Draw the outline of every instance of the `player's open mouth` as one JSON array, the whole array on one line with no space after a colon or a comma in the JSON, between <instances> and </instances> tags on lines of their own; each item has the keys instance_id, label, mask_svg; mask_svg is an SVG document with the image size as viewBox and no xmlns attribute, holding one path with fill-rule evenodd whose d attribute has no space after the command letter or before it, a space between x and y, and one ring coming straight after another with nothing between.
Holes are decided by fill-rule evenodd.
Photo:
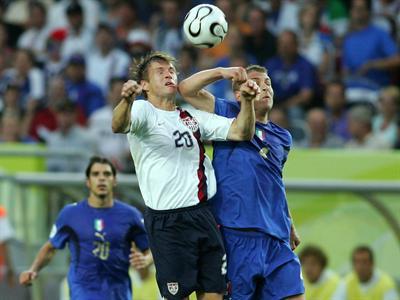
<instances>
[{"instance_id":1,"label":"player's open mouth","mask_svg":"<svg viewBox=\"0 0 400 300\"><path fill-rule=\"evenodd\" d=\"M165 82L165 86L176 86L175 83L171 82L167 82L166 84Z\"/></svg>"}]
</instances>

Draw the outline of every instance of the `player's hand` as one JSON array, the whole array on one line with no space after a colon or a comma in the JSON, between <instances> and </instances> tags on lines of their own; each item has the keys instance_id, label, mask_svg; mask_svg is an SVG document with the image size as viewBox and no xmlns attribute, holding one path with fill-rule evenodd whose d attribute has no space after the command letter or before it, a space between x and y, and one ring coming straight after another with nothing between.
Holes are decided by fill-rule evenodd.
<instances>
[{"instance_id":1,"label":"player's hand","mask_svg":"<svg viewBox=\"0 0 400 300\"><path fill-rule=\"evenodd\" d=\"M142 86L135 81L133 80L128 80L128 81L124 83L122 89L121 94L121 98L122 98L130 102L132 102L136 96L140 94L142 91Z\"/></svg>"},{"instance_id":2,"label":"player's hand","mask_svg":"<svg viewBox=\"0 0 400 300\"><path fill-rule=\"evenodd\" d=\"M33 280L37 278L38 275L37 272L28 270L21 273L19 277L19 283L22 285L31 285Z\"/></svg>"},{"instance_id":3,"label":"player's hand","mask_svg":"<svg viewBox=\"0 0 400 300\"><path fill-rule=\"evenodd\" d=\"M293 224L291 225L290 238L290 245L292 250L295 250L301 242L300 237L297 232Z\"/></svg>"},{"instance_id":4,"label":"player's hand","mask_svg":"<svg viewBox=\"0 0 400 300\"><path fill-rule=\"evenodd\" d=\"M261 92L259 87L255 81L252 80L248 80L240 86L240 90L241 98L247 101L251 101L255 100L259 97L260 93Z\"/></svg>"},{"instance_id":5,"label":"player's hand","mask_svg":"<svg viewBox=\"0 0 400 300\"><path fill-rule=\"evenodd\" d=\"M133 268L138 270L143 269L147 267L151 264L152 260L149 258L150 254L145 254L139 250L134 242L132 242L131 248L131 252L129 256L130 264Z\"/></svg>"},{"instance_id":6,"label":"player's hand","mask_svg":"<svg viewBox=\"0 0 400 300\"><path fill-rule=\"evenodd\" d=\"M247 76L246 70L242 67L231 67L227 68L222 68L221 71L222 77L225 79L230 79L233 81L239 82L240 83L244 82L248 79Z\"/></svg>"}]
</instances>

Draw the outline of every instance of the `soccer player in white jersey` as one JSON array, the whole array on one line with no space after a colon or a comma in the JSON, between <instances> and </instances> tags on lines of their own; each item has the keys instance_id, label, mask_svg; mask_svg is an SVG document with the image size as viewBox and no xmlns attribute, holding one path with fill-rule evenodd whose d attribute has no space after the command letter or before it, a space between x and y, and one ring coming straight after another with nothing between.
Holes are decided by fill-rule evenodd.
<instances>
[{"instance_id":1,"label":"soccer player in white jersey","mask_svg":"<svg viewBox=\"0 0 400 300\"><path fill-rule=\"evenodd\" d=\"M162 296L167 299L186 299L195 290L198 299L207 300L221 299L225 288L226 259L222 241L218 227L209 209L207 202L216 192L216 182L213 168L204 150L203 140L249 140L254 134L255 119L253 102L260 92L258 85L253 80L247 80L246 71L238 73L236 80L243 82L240 89L241 110L237 118L230 119L194 109L186 110L176 106L175 99L178 84L174 58L161 52L153 52L132 64L132 79L124 84L121 94L122 98L113 113L112 129L115 133L127 133L133 159L135 163L139 184L147 209L145 215L145 224L156 268L158 285ZM141 92L147 100L134 100ZM223 68L220 75L224 74Z\"/></svg>"}]
</instances>

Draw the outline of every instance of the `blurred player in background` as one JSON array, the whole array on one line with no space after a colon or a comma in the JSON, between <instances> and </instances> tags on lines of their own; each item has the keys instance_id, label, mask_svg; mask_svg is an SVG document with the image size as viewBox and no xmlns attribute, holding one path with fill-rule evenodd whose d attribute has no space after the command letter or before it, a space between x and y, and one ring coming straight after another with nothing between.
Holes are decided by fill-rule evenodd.
<instances>
[{"instance_id":1,"label":"blurred player in background","mask_svg":"<svg viewBox=\"0 0 400 300\"><path fill-rule=\"evenodd\" d=\"M135 268L144 268L152 263L152 257L150 252L141 214L138 210L113 198L113 190L116 184L116 169L107 158L92 157L86 169L86 184L90 192L89 197L77 203L67 205L60 213L52 229L49 240L41 248L29 270L20 273L20 284L30 285L44 266L49 263L58 249L63 249L67 243L71 254L71 262L68 277L71 300L104 299L132 300L131 286L128 272L130 258ZM129 259L131 246L137 247L141 250L133 249Z\"/></svg>"},{"instance_id":2,"label":"blurred player in background","mask_svg":"<svg viewBox=\"0 0 400 300\"><path fill-rule=\"evenodd\" d=\"M338 275L332 271L326 268L328 263L328 259L325 253L319 247L310 245L303 248L299 255L305 278L305 293L306 299L331 300L333 295L337 288L340 281L340 279Z\"/></svg>"},{"instance_id":3,"label":"blurred player in background","mask_svg":"<svg viewBox=\"0 0 400 300\"><path fill-rule=\"evenodd\" d=\"M227 276L231 283L231 299L239 300L254 299L304 299L304 289L299 259L293 251L300 242L294 227L288 208L282 176L282 170L293 140L289 132L268 120L268 114L273 105L273 91L267 71L264 67L253 65L245 69L236 67L230 68L219 68L202 71L193 75L180 83L179 90L186 101L197 108L231 118L237 116L242 101L238 96L238 91L245 80L249 79L254 81L260 86L261 92L259 100L255 102L256 125L255 134L251 141L222 143L214 142L214 152L213 165L215 169L218 189L215 197L211 200L213 211L217 221L221 226L227 254L228 270ZM232 79L236 101L217 99L203 88L207 85L221 79Z\"/></svg>"},{"instance_id":4,"label":"blurred player in background","mask_svg":"<svg viewBox=\"0 0 400 300\"><path fill-rule=\"evenodd\" d=\"M9 241L14 237L14 232L10 224L5 207L0 205L0 284L4 280L9 286L13 287L15 283L14 272L13 264L12 264L9 247Z\"/></svg>"},{"instance_id":5,"label":"blurred player in background","mask_svg":"<svg viewBox=\"0 0 400 300\"><path fill-rule=\"evenodd\" d=\"M367 246L360 246L355 248L352 254L352 261L353 271L345 277L343 282L339 286L332 299L335 300L351 300L355 299L360 300L399 300L399 296L396 290L396 286L394 280L387 274L379 270L374 267L374 256L371 248Z\"/></svg>"},{"instance_id":6,"label":"blurred player in background","mask_svg":"<svg viewBox=\"0 0 400 300\"><path fill-rule=\"evenodd\" d=\"M226 287L225 276L225 253L222 240L214 218L206 201L216 193L215 175L210 160L205 154L203 140L241 140L250 139L254 132L254 109L253 102L260 90L254 81L246 81L238 92L241 102L241 111L235 120L192 109L188 111L176 106L175 100L178 84L174 58L162 52L153 52L132 64L132 79L125 83L121 94L122 99L114 110L113 125L113 132L127 133L140 187L146 206L145 223L156 268L157 281L162 296L168 299L183 299L196 290L198 299L221 299ZM134 99L143 92L148 101Z\"/></svg>"}]
</instances>

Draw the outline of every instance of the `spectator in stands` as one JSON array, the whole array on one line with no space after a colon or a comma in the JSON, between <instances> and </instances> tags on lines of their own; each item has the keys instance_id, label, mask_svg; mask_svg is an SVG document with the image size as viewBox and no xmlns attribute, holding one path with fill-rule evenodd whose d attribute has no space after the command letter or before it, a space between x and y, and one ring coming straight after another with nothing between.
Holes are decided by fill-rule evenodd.
<instances>
[{"instance_id":1,"label":"spectator in stands","mask_svg":"<svg viewBox=\"0 0 400 300\"><path fill-rule=\"evenodd\" d=\"M270 111L269 116L269 121L278 125L286 129L289 129L289 122L287 118L287 116L284 110L279 108L274 108Z\"/></svg>"},{"instance_id":2,"label":"spectator in stands","mask_svg":"<svg viewBox=\"0 0 400 300\"><path fill-rule=\"evenodd\" d=\"M62 57L67 60L72 54L79 53L83 55L87 55L92 48L93 40L93 29L88 28L85 24L84 17L85 19L86 15L84 15L82 6L77 2L73 1L66 9L66 13L68 22L67 30L68 34L62 45Z\"/></svg>"},{"instance_id":3,"label":"spectator in stands","mask_svg":"<svg viewBox=\"0 0 400 300\"><path fill-rule=\"evenodd\" d=\"M149 32L147 30L143 29L135 29L131 31L130 31L127 38L126 43L126 47L131 59L139 58L148 53L152 50L152 45L151 36Z\"/></svg>"},{"instance_id":4,"label":"spectator in stands","mask_svg":"<svg viewBox=\"0 0 400 300\"><path fill-rule=\"evenodd\" d=\"M374 134L382 136L390 145L394 145L397 135L397 129L396 122L400 112L400 89L396 86L389 86L381 90L378 104L379 112L373 119L372 125Z\"/></svg>"},{"instance_id":5,"label":"spectator in stands","mask_svg":"<svg viewBox=\"0 0 400 300\"><path fill-rule=\"evenodd\" d=\"M281 33L278 38L278 55L267 61L266 65L274 87L274 100L277 106L287 109L289 120L298 119L304 119L305 108L312 103L315 92L317 88L316 71L312 64L298 53L298 41L296 33L286 30Z\"/></svg>"},{"instance_id":6,"label":"spectator in stands","mask_svg":"<svg viewBox=\"0 0 400 300\"><path fill-rule=\"evenodd\" d=\"M109 87L110 79L114 77L122 77L127 75L130 63L130 59L128 55L120 49L116 48L113 28L102 22L97 29L96 38L96 47L87 58L87 76L89 81L91 81L101 87L104 95L106 95Z\"/></svg>"},{"instance_id":7,"label":"spectator in stands","mask_svg":"<svg viewBox=\"0 0 400 300\"><path fill-rule=\"evenodd\" d=\"M371 0L352 0L351 5L351 9L350 28L349 33L345 36L342 49L342 53L343 73L346 77L346 83L348 91L349 100L354 102L359 101L365 101L376 102L377 98L377 92L379 88L390 84L391 79L389 71L400 67L400 56L395 42L388 33L370 23Z\"/></svg>"},{"instance_id":8,"label":"spectator in stands","mask_svg":"<svg viewBox=\"0 0 400 300\"><path fill-rule=\"evenodd\" d=\"M0 282L5 281L7 282L9 286L14 286L15 282L15 274L13 266L11 259L11 254L9 248L9 241L13 238L14 234L13 230L8 219L7 212L4 206L0 205Z\"/></svg>"},{"instance_id":9,"label":"spectator in stands","mask_svg":"<svg viewBox=\"0 0 400 300\"><path fill-rule=\"evenodd\" d=\"M0 143L33 143L34 141L30 137L22 135L23 127L22 120L19 113L20 112L9 110L3 113L0 119Z\"/></svg>"},{"instance_id":10,"label":"spectator in stands","mask_svg":"<svg viewBox=\"0 0 400 300\"><path fill-rule=\"evenodd\" d=\"M183 36L181 27L182 19L181 7L178 0L164 0L160 2L161 14L160 16L155 16L152 21L154 27L153 31L154 41L154 48L159 51L163 51L168 53L173 56L177 56L180 50L183 45Z\"/></svg>"},{"instance_id":11,"label":"spectator in stands","mask_svg":"<svg viewBox=\"0 0 400 300\"><path fill-rule=\"evenodd\" d=\"M279 36L284 30L296 31L299 27L298 13L299 11L299 1L275 0L271 0L269 4L267 24L268 27L275 36Z\"/></svg>"},{"instance_id":12,"label":"spectator in stands","mask_svg":"<svg viewBox=\"0 0 400 300\"><path fill-rule=\"evenodd\" d=\"M68 24L68 15L67 11L68 7L75 4L79 4L82 8L82 12L84 17L84 27L89 29L93 31L96 29L99 22L100 14L100 10L99 1L91 0L60 0L58 1L54 1L50 7L48 17L49 15L49 26L51 30L61 28L65 28Z\"/></svg>"},{"instance_id":13,"label":"spectator in stands","mask_svg":"<svg viewBox=\"0 0 400 300\"><path fill-rule=\"evenodd\" d=\"M320 13L318 4L314 2L307 3L301 8L299 17L300 25L300 29L298 32L300 54L310 61L318 71L319 81L323 83L332 78L334 73L334 65L335 61L334 54L334 47L330 36L327 34L320 31Z\"/></svg>"},{"instance_id":14,"label":"spectator in stands","mask_svg":"<svg viewBox=\"0 0 400 300\"><path fill-rule=\"evenodd\" d=\"M329 132L330 133L339 137L345 141L347 141L350 137L348 121L348 115L346 105L345 91L345 87L342 81L338 80L333 80L328 82L324 89L323 99L326 110L328 116Z\"/></svg>"},{"instance_id":15,"label":"spectator in stands","mask_svg":"<svg viewBox=\"0 0 400 300\"><path fill-rule=\"evenodd\" d=\"M57 102L56 109L56 117L58 129L52 132L44 130L40 131L41 138L46 142L48 149L55 152L60 151L70 151L75 155L66 159L65 155L53 155L47 159L48 170L54 172L80 172L84 170L86 161L89 157L97 152L96 143L93 136L85 129L76 124L76 104L68 100Z\"/></svg>"},{"instance_id":16,"label":"spectator in stands","mask_svg":"<svg viewBox=\"0 0 400 300\"><path fill-rule=\"evenodd\" d=\"M6 72L7 82L12 82L17 84L20 86L21 94L21 98L19 102L22 110L34 110L37 105L38 105L39 101L43 99L45 94L45 80L43 72L39 69L35 67L35 57L32 51L25 49L19 49L16 53L14 64L14 67Z\"/></svg>"},{"instance_id":17,"label":"spectator in stands","mask_svg":"<svg viewBox=\"0 0 400 300\"><path fill-rule=\"evenodd\" d=\"M95 111L89 118L88 127L97 145L97 148L100 154L110 159L119 171L130 172L133 171L128 169L131 164L129 145L125 136L113 133L110 125L112 120L112 112L115 106L119 103L122 87L126 79L121 77L120 78L116 77L111 79L107 105Z\"/></svg>"},{"instance_id":18,"label":"spectator in stands","mask_svg":"<svg viewBox=\"0 0 400 300\"><path fill-rule=\"evenodd\" d=\"M118 13L116 29L116 33L118 41L121 45L125 42L130 32L133 30L142 28L142 24L140 22L137 11L137 6L135 1L129 0L122 0L118 5L118 10L117 8Z\"/></svg>"},{"instance_id":19,"label":"spectator in stands","mask_svg":"<svg viewBox=\"0 0 400 300\"><path fill-rule=\"evenodd\" d=\"M392 299L394 300L399 299L394 280L387 274L379 270L374 267L374 256L371 248L367 246L360 246L355 248L352 254L351 260L352 260L353 271L345 277L344 282L340 284L333 297L334 300L346 300L363 299L386 300Z\"/></svg>"},{"instance_id":20,"label":"spectator in stands","mask_svg":"<svg viewBox=\"0 0 400 300\"><path fill-rule=\"evenodd\" d=\"M40 131L53 131L58 128L57 124L56 115L56 108L57 104L63 101L68 98L67 95L64 78L60 77L54 77L49 80L48 87L47 96L45 104L40 107L35 111L31 122L28 131L29 136L36 140L40 140ZM79 106L76 106L76 110L77 122L82 126L86 125L86 118L82 110Z\"/></svg>"},{"instance_id":21,"label":"spectator in stands","mask_svg":"<svg viewBox=\"0 0 400 300\"><path fill-rule=\"evenodd\" d=\"M306 138L298 145L302 147L313 148L338 148L343 146L344 142L338 137L330 133L328 129L329 128L328 119L326 114L324 110L320 108L313 108L308 111L306 119L308 129Z\"/></svg>"},{"instance_id":22,"label":"spectator in stands","mask_svg":"<svg viewBox=\"0 0 400 300\"><path fill-rule=\"evenodd\" d=\"M264 65L266 61L276 55L277 49L277 44L276 37L267 29L266 24L266 14L261 8L254 6L249 12L248 21L251 29L249 34L244 38L244 48L246 53L251 56L255 58L257 64Z\"/></svg>"},{"instance_id":23,"label":"spectator in stands","mask_svg":"<svg viewBox=\"0 0 400 300\"><path fill-rule=\"evenodd\" d=\"M37 1L29 1L27 9L28 9L28 17L27 28L24 32L19 38L18 43L18 48L24 48L32 50L35 54L36 58L41 62L43 62L45 58L46 43L48 38L49 30L46 25L46 21L47 13L45 5L41 2Z\"/></svg>"},{"instance_id":24,"label":"spectator in stands","mask_svg":"<svg viewBox=\"0 0 400 300\"><path fill-rule=\"evenodd\" d=\"M7 34L6 45L10 48L15 48L19 37L23 31L23 26L19 25L21 24L16 24L12 22L9 22L9 20L6 20L7 14L6 15L8 5L7 1L0 1L0 17L1 23L0 21L1 27L3 27L4 28ZM2 36L0 32L0 37ZM0 41L3 39L1 37ZM2 44L0 47L1 48Z\"/></svg>"},{"instance_id":25,"label":"spectator in stands","mask_svg":"<svg viewBox=\"0 0 400 300\"><path fill-rule=\"evenodd\" d=\"M65 66L65 62L62 58L61 50L63 43L66 38L68 33L66 29L56 29L49 33L49 36L46 43L46 59L44 63L44 70L47 80L55 76L59 76L62 72Z\"/></svg>"},{"instance_id":26,"label":"spectator in stands","mask_svg":"<svg viewBox=\"0 0 400 300\"><path fill-rule=\"evenodd\" d=\"M372 112L368 107L359 105L351 108L349 112L349 131L352 138L344 145L348 148L359 149L386 149L390 148L390 144L380 135L374 135L372 131Z\"/></svg>"},{"instance_id":27,"label":"spectator in stands","mask_svg":"<svg viewBox=\"0 0 400 300\"><path fill-rule=\"evenodd\" d=\"M6 87L2 98L0 104L0 112L10 111L14 111L18 113L21 113L21 107L19 102L20 100L20 88L17 84L10 82Z\"/></svg>"},{"instance_id":28,"label":"spectator in stands","mask_svg":"<svg viewBox=\"0 0 400 300\"><path fill-rule=\"evenodd\" d=\"M184 45L180 51L177 61L179 61L179 70L178 79L179 81L184 79L199 71L197 66L199 55L197 49L192 46L188 45Z\"/></svg>"},{"instance_id":29,"label":"spectator in stands","mask_svg":"<svg viewBox=\"0 0 400 300\"><path fill-rule=\"evenodd\" d=\"M321 248L311 245L303 247L299 255L302 267L304 277L305 291L306 299L315 300L331 300L331 299L339 284L340 280L339 276L335 273L327 268L328 262L328 258Z\"/></svg>"},{"instance_id":30,"label":"spectator in stands","mask_svg":"<svg viewBox=\"0 0 400 300\"><path fill-rule=\"evenodd\" d=\"M90 81L86 77L86 60L82 55L78 54L74 54L69 58L65 72L67 96L82 110L86 118L87 118L96 110L104 106L105 102L103 94L100 87Z\"/></svg>"},{"instance_id":31,"label":"spectator in stands","mask_svg":"<svg viewBox=\"0 0 400 300\"><path fill-rule=\"evenodd\" d=\"M398 116L396 124L397 126L397 133L396 140L394 145L394 149L400 150L400 116Z\"/></svg>"}]
</instances>

